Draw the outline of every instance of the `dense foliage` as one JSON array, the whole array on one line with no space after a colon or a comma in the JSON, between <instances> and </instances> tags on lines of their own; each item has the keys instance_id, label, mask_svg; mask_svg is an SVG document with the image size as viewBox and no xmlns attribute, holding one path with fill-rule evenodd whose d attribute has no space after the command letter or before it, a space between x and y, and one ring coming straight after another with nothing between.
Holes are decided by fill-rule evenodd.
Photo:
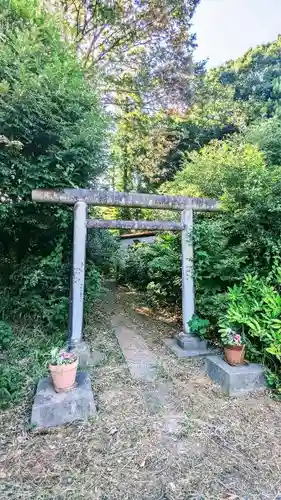
<instances>
[{"instance_id":1,"label":"dense foliage","mask_svg":"<svg viewBox=\"0 0 281 500\"><path fill-rule=\"evenodd\" d=\"M108 98L123 109L123 97L141 97L144 106L151 108L166 108L171 103L185 102L190 93L189 81L192 80L192 62L191 57L194 46L194 36L190 32L190 21L199 0L145 0L138 2L127 0L98 0L94 2L83 0L54 0L57 9L61 4L61 11L65 22L66 38L71 37L89 72L99 71L102 76L101 85Z\"/></svg>"},{"instance_id":2,"label":"dense foliage","mask_svg":"<svg viewBox=\"0 0 281 500\"><path fill-rule=\"evenodd\" d=\"M0 157L1 166L0 247L0 311L4 320L3 341L6 345L9 339L10 349L5 351L1 391L4 403L14 400L22 392L27 375L33 365L36 374L41 373L44 351L61 340L66 328L71 257L72 211L67 207L36 205L31 202L31 189L41 187L50 188L93 186L100 175L109 183L105 173L108 163L106 137L107 124L99 103L101 96L104 103L112 102L119 111L120 125L113 148L114 168L121 170L125 156L129 164L119 178L125 189L129 189L131 181L144 184L144 189L157 178L157 168L160 158L166 155L172 140L163 111L172 103L189 99L193 77L191 57L195 39L189 35L190 20L198 1L144 2L141 6L133 2L106 2L19 0L4 0L1 5L0 78L1 120ZM108 233L92 232L89 237L86 276L86 311L91 307L100 289L100 274L111 272L116 245L113 237ZM23 345L28 347L30 355L20 375L15 373L13 362L21 352L20 358L27 352ZM123 144L132 143L133 136L139 144L128 149ZM35 336L36 341L32 349L28 336ZM155 168L151 175L149 162L154 162ZM116 126L110 126L110 133L116 133ZM7 321L15 322L13 331ZM24 326L22 331L18 326L19 320ZM139 156L138 165L133 165Z\"/></svg>"},{"instance_id":3,"label":"dense foliage","mask_svg":"<svg viewBox=\"0 0 281 500\"><path fill-rule=\"evenodd\" d=\"M29 372L32 362L35 371L44 365L42 353L53 344L62 340L62 334L66 334L70 274L72 229L72 208L32 204L30 191L34 188L86 187L93 184L106 165L105 152L106 122L99 105L99 98L94 89L95 85L87 81L76 55L60 38L60 29L54 17L43 11L36 0L4 0L1 5L0 76L1 122L0 153L0 187L1 194L0 219L0 312L3 319L30 326L25 329L15 325L13 336L8 326L1 328L1 340L6 346L9 339L9 346L1 366L1 395L4 403L14 399L23 386L20 380L33 375ZM100 290L100 272L105 263L92 254L87 267L87 293L92 302ZM27 351L24 345L29 347L29 357L20 374L16 374L15 356L25 357Z\"/></svg>"},{"instance_id":4,"label":"dense foliage","mask_svg":"<svg viewBox=\"0 0 281 500\"><path fill-rule=\"evenodd\" d=\"M198 150L213 139L223 139L237 132L245 134L249 125L259 122L276 115L280 106L280 85L281 71L280 52L281 40L280 35L274 42L251 49L240 58L234 61L230 61L219 67L210 70L197 79L196 84L195 100L184 117L178 122L178 131L181 138L180 143L173 148L165 162L165 166L171 173L175 173L181 166L182 154L188 151Z\"/></svg>"},{"instance_id":5,"label":"dense foliage","mask_svg":"<svg viewBox=\"0 0 281 500\"><path fill-rule=\"evenodd\" d=\"M46 350L64 339L66 327L71 256L72 210L66 207L39 205L31 203L31 189L40 187L50 188L94 186L100 175L106 185L125 191L132 190L217 198L221 200L222 212L217 214L196 214L193 236L197 315L191 326L203 337L210 324L210 331L216 334L219 328L234 328L246 335L248 357L267 363L271 370L271 385L277 387L281 360L280 348L281 134L281 89L280 36L275 42L252 49L242 57L204 73L202 64L193 64L194 37L190 33L190 21L198 0L163 2L88 2L81 0L2 0L0 15L0 97L1 101L0 172L0 314L0 340L4 354L0 390L5 405L21 396L28 379L42 374ZM164 234L152 245L137 244L118 256L117 274L119 281L132 284L146 293L148 301L155 307L174 307L181 311L180 235ZM110 273L115 264L117 246L113 236L107 232L92 231L89 238L86 276L87 312L101 289L101 273ZM145 211L124 208L113 215L125 218L147 218ZM114 123L109 128L99 103L100 99L112 105ZM22 366L20 373L14 366L20 351ZM109 145L107 129L112 137Z\"/></svg>"},{"instance_id":6,"label":"dense foliage","mask_svg":"<svg viewBox=\"0 0 281 500\"><path fill-rule=\"evenodd\" d=\"M281 41L280 36L275 42L250 51L238 60L212 70L198 81L197 96L194 104L178 123L184 137L165 161L176 173L173 179L161 186L160 191L166 193L208 197L220 199L223 210L218 214L196 214L194 231L196 303L197 314L211 322L213 332L218 333L218 323L227 324L228 328L244 328L247 339L247 354L251 359L262 360L276 373L280 373L280 319L279 304L280 300L279 269L281 232L280 213L281 182L280 113L280 84L281 70L279 53ZM171 270L169 278L171 283L180 277L179 267L173 265L179 255L179 238L175 237L156 243L154 250L136 248L130 251L130 272L138 286L146 285L147 295L153 305L178 304L180 297L179 293L175 294L173 287L166 286L165 269ZM132 259L136 261L136 274L142 269L143 261L141 253L146 255L145 267L149 270L142 283L141 275L134 275ZM156 280L150 270L165 249L165 266L159 265ZM272 386L277 384L275 375L271 375ZM234 310L234 317L230 318Z\"/></svg>"},{"instance_id":7,"label":"dense foliage","mask_svg":"<svg viewBox=\"0 0 281 500\"><path fill-rule=\"evenodd\" d=\"M281 297L280 293L281 275L280 263L276 262L273 267L272 272L265 278L260 278L256 275L245 275L243 282L230 288L225 298L227 307L225 313L221 318L219 322L219 331L223 334L230 328L246 339L247 357L250 361L257 361L267 365L272 370L268 375L268 380L271 387L276 390L279 396L281 392L280 375L281 353Z\"/></svg>"},{"instance_id":8,"label":"dense foliage","mask_svg":"<svg viewBox=\"0 0 281 500\"><path fill-rule=\"evenodd\" d=\"M0 173L1 195L6 202L0 206L1 239L0 258L1 292L1 308L6 314L17 316L28 310L50 323L64 321L68 294L68 288L72 218L71 210L54 206L35 205L31 203L31 189L41 187L88 186L104 168L103 149L103 137L105 126L96 95L85 79L74 54L60 39L59 31L52 18L38 8L35 1L30 2L22 1L7 1L1 17L2 33L0 50L1 110L1 129L3 136L0 153L1 168Z\"/></svg>"},{"instance_id":9,"label":"dense foliage","mask_svg":"<svg viewBox=\"0 0 281 500\"><path fill-rule=\"evenodd\" d=\"M162 236L155 245L143 244L136 244L130 247L120 258L117 273L117 277L120 282L129 283L146 292L147 297L153 306L158 306L171 305L180 303L181 299L180 282L180 268L181 266L179 248L179 239L167 234Z\"/></svg>"}]
</instances>

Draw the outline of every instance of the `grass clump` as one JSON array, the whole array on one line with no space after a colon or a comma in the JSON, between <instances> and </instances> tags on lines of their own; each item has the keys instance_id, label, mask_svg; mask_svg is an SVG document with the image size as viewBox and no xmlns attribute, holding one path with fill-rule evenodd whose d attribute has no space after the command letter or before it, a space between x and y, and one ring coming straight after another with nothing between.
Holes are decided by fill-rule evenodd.
<instances>
[{"instance_id":1,"label":"grass clump","mask_svg":"<svg viewBox=\"0 0 281 500\"><path fill-rule=\"evenodd\" d=\"M12 405L20 403L24 399L30 397L39 378L47 374L47 367L48 355L53 347L61 345L64 339L62 332L56 331L51 335L47 334L44 329L38 326L26 325L21 326L17 325L12 326L1 320L0 325L1 357L0 370L0 408L4 409Z\"/></svg>"}]
</instances>

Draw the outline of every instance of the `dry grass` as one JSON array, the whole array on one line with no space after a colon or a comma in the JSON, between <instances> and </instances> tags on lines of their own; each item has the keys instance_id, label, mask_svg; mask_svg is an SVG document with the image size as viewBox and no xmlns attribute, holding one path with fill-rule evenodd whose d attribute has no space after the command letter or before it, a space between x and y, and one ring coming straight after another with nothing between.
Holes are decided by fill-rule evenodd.
<instances>
[{"instance_id":1,"label":"dry grass","mask_svg":"<svg viewBox=\"0 0 281 500\"><path fill-rule=\"evenodd\" d=\"M106 351L107 360L93 372L93 386L98 398L99 410L97 418L82 425L72 425L35 435L28 428L30 400L20 406L2 414L2 437L1 499L110 500L144 500L275 499L281 489L281 407L267 395L259 395L237 399L230 399L222 396L217 388L205 377L201 361L187 360L179 361L166 351L161 340L171 333L171 326L148 317L136 315L132 310L132 304L137 303L137 297L122 293L117 310L123 311L159 358L159 375L163 379L154 386L132 382L110 326L108 310L113 304L104 304L97 317L96 311L88 322L87 335L93 347ZM161 388L165 383L168 391L167 406L156 412L146 404L144 394ZM172 414L181 422L180 428L172 432L165 430L165 417Z\"/></svg>"}]
</instances>

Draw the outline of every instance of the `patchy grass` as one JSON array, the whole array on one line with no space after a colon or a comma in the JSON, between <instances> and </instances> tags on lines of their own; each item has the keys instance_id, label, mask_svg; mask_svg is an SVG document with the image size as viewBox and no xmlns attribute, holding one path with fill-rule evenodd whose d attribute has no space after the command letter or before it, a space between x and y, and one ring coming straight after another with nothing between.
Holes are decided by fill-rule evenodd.
<instances>
[{"instance_id":1,"label":"patchy grass","mask_svg":"<svg viewBox=\"0 0 281 500\"><path fill-rule=\"evenodd\" d=\"M24 324L24 320L22 325L13 325L13 334L9 343L1 353L0 358L0 408L4 408L19 403L23 400L31 400L37 380L47 373L48 357L52 348L56 345L61 346L64 340L62 333L58 331L51 335L46 334L43 329L36 325Z\"/></svg>"},{"instance_id":2,"label":"patchy grass","mask_svg":"<svg viewBox=\"0 0 281 500\"><path fill-rule=\"evenodd\" d=\"M127 295L123 291L118 298L118 304L113 304L111 295L88 317L86 335L92 346L106 352L107 358L92 374L93 387L99 399L99 416L86 423L62 427L42 433L33 433L27 428L31 401L27 398L22 404L2 413L2 444L0 497L24 500L193 500L267 500L273 500L281 489L281 433L280 405L267 395L255 395L237 399L224 397L206 376L200 360L177 360L165 348L161 340L171 334L171 326L157 320L136 314L137 296ZM151 411L144 398L145 391L157 391L158 385L137 383L131 379L110 324L110 311L114 308L116 314L122 313L158 356L161 376L168 375L169 398L165 407L156 412ZM165 414L181 417L181 429L170 433L164 432Z\"/></svg>"}]
</instances>

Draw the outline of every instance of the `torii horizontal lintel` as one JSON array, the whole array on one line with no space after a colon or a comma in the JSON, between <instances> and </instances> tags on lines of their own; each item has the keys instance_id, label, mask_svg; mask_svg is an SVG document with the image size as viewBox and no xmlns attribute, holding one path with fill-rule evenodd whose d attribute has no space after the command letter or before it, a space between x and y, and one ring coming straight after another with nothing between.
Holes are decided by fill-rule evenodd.
<instances>
[{"instance_id":1,"label":"torii horizontal lintel","mask_svg":"<svg viewBox=\"0 0 281 500\"><path fill-rule=\"evenodd\" d=\"M161 231L180 231L184 229L184 225L178 222L172 221L164 221L166 220L158 221L136 220L125 221L121 220L114 220L92 219L87 219L87 227L100 229L104 228L109 229L121 229L144 230L142 229ZM134 235L132 232L132 238Z\"/></svg>"},{"instance_id":2,"label":"torii horizontal lintel","mask_svg":"<svg viewBox=\"0 0 281 500\"><path fill-rule=\"evenodd\" d=\"M188 208L197 211L216 211L220 210L219 201L206 198L195 198L172 195L160 195L126 192L86 189L72 189L68 188L63 190L43 189L36 189L32 191L32 200L36 202L56 203L69 204L74 204L78 201L84 201L88 204L99 206L123 206L141 208L172 210L180 211Z\"/></svg>"}]
</instances>

